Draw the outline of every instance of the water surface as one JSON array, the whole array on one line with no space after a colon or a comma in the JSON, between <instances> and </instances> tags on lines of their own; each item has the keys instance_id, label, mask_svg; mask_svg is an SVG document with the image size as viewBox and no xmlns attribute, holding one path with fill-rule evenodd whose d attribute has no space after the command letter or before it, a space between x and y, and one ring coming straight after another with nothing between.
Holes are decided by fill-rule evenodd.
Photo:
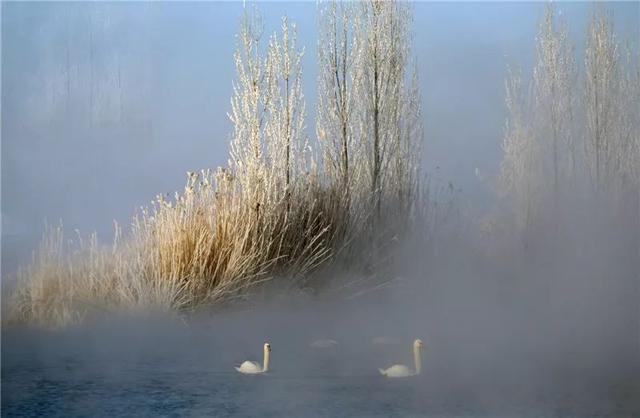
<instances>
[{"instance_id":1,"label":"water surface","mask_svg":"<svg viewBox=\"0 0 640 418\"><path fill-rule=\"evenodd\" d=\"M2 416L134 416L341 417L494 417L640 417L640 384L629 377L593 376L580 377L580 371L568 373L532 374L528 368L509 367L510 372L487 365L470 366L465 374L454 364L433 364L434 359L425 354L425 374L417 378L390 381L378 375L375 366L387 366L394 359L411 365L411 358L405 347L362 347L347 340L334 349L313 350L305 343L307 336L297 332L273 342L273 371L265 375L247 376L236 373L232 366L246 359L262 360L260 344L248 344L247 340L259 341L260 336L244 337L232 332L230 325L220 325L216 334L211 327L195 327L155 323L146 326L122 324L105 328L104 324L95 327L62 331L4 330L2 340Z\"/></svg>"}]
</instances>

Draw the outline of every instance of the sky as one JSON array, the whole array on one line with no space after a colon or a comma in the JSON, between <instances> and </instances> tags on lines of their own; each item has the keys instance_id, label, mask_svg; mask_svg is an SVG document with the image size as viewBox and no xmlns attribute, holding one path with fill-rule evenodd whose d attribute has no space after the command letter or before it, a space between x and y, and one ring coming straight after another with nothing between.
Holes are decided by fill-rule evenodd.
<instances>
[{"instance_id":1,"label":"sky","mask_svg":"<svg viewBox=\"0 0 640 418\"><path fill-rule=\"evenodd\" d=\"M232 128L228 118L234 73L235 34L243 11L243 2L11 3L2 3L2 269L9 273L26 260L36 246L45 225L63 222L70 235L76 229L85 234L95 231L106 240L111 238L114 220L126 227L138 207L148 204L158 193L171 193L184 187L186 171L226 165ZM505 115L504 82L507 65L520 65L525 75L530 73L534 54L534 38L545 3L494 2L490 3L431 2L414 4L413 43L423 95L425 133L424 170L445 182L451 181L465 198L476 203L478 208L489 206L494 196L488 180L498 172ZM316 2L274 2L257 4L265 24L265 38L277 29L284 14L297 25L299 45L304 46L304 93L307 100L309 133L313 132L315 105L317 30ZM639 36L640 7L638 2L605 4L613 13L618 37L629 40L636 49ZM567 20L579 62L591 3L557 3L561 16Z\"/></svg>"}]
</instances>

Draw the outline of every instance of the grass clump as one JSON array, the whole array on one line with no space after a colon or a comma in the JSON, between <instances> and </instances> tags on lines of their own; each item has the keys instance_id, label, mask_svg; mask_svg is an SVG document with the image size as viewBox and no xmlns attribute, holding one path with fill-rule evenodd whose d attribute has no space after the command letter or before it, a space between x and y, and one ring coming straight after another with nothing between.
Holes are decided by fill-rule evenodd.
<instances>
[{"instance_id":1,"label":"grass clump","mask_svg":"<svg viewBox=\"0 0 640 418\"><path fill-rule=\"evenodd\" d=\"M337 67L331 57L323 56L319 87L324 98L319 102L318 147L323 158L317 159L306 133L305 102L301 87L303 50L296 46L295 26L283 19L280 35L273 34L264 53L260 48L263 30L257 14L245 14L240 27L235 58L237 73L230 117L234 127L229 166L225 169L189 173L185 190L169 200L161 196L135 216L130 230L123 233L117 225L112 246L100 246L95 235L86 240L66 241L61 227L49 228L30 265L19 271L16 288L9 302L9 320L51 326L80 321L95 312L147 309L184 312L244 297L259 284L277 277L294 286L308 285L311 272L347 259L350 266L370 266L372 260L385 259L389 240L397 238L409 225L418 187L419 155L416 151L421 139L418 81L406 78L409 9L404 3L374 2L346 8L333 3L320 5L324 13L334 13L319 26L325 35L337 30L353 35L353 42L342 42L336 53L352 62ZM332 77L341 82L338 95L331 93ZM340 116L331 110L344 107L348 100L350 110Z\"/></svg>"}]
</instances>

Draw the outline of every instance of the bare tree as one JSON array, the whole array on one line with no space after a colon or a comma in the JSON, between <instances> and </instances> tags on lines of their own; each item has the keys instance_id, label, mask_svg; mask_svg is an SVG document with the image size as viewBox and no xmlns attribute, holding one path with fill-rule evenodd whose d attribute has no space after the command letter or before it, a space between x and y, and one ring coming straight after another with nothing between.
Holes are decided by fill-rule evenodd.
<instances>
[{"instance_id":1,"label":"bare tree","mask_svg":"<svg viewBox=\"0 0 640 418\"><path fill-rule=\"evenodd\" d=\"M265 110L270 98L264 80L264 61L260 58L259 45L262 34L262 22L257 12L252 15L245 11L238 36L238 45L234 57L237 79L233 86L233 96L231 100L232 111L229 117L233 124L234 128L230 151L231 159L230 164L241 183L243 190L251 196L257 212L258 206L257 196L264 171L263 146L263 135L262 128L265 115Z\"/></svg>"},{"instance_id":2,"label":"bare tree","mask_svg":"<svg viewBox=\"0 0 640 418\"><path fill-rule=\"evenodd\" d=\"M640 257L640 112L638 112L640 105L640 56L627 47L625 53L625 58L622 62L623 66L621 73L619 95L617 99L618 107L618 123L621 149L619 153L620 157L620 172L619 185L624 208L628 210L636 226L633 246L635 250L635 256Z\"/></svg>"},{"instance_id":3,"label":"bare tree","mask_svg":"<svg viewBox=\"0 0 640 418\"><path fill-rule=\"evenodd\" d=\"M390 185L391 190L395 190L398 206L404 213L408 212L417 194L421 169L422 149L424 130L420 87L417 64L414 63L413 75L403 91L400 114L399 137L392 155L394 169L391 177L392 181Z\"/></svg>"},{"instance_id":4,"label":"bare tree","mask_svg":"<svg viewBox=\"0 0 640 418\"><path fill-rule=\"evenodd\" d=\"M354 84L357 77L354 62L355 56L352 23L356 16L353 4L334 1L321 4L320 13L318 51L318 63L319 69L318 82L317 135L323 145L325 169L328 176L341 184L348 200L349 192L350 171L354 168L349 164L353 151L353 132Z\"/></svg>"},{"instance_id":5,"label":"bare tree","mask_svg":"<svg viewBox=\"0 0 640 418\"><path fill-rule=\"evenodd\" d=\"M369 170L370 189L376 214L380 215L383 194L384 176L391 171L386 169L393 160L393 152L399 149L398 145L402 140L400 128L404 117L402 113L405 94L406 63L409 50L408 28L412 17L407 3L370 0L359 4L359 16L356 20L355 39L357 51L357 65L362 71L357 80L357 99L360 104L358 134L367 148L366 152L369 156L366 160Z\"/></svg>"},{"instance_id":6,"label":"bare tree","mask_svg":"<svg viewBox=\"0 0 640 418\"><path fill-rule=\"evenodd\" d=\"M565 182L575 175L575 152L573 132L573 118L574 98L572 93L575 86L576 75L573 54L573 49L568 36L568 31L564 22L556 23L556 19L554 6L550 3L545 6L545 13L538 32L536 50L536 61L533 74L534 113L536 130L532 131L538 136L537 142L545 148L545 152L539 156L545 159L541 163L549 167L553 175L552 181L553 199L556 205L560 195L561 182Z\"/></svg>"},{"instance_id":7,"label":"bare tree","mask_svg":"<svg viewBox=\"0 0 640 418\"><path fill-rule=\"evenodd\" d=\"M618 44L615 36L610 18L602 10L596 9L588 26L585 56L585 91L584 104L587 122L585 144L588 164L597 190L602 190L606 183L611 180L611 175L618 165L619 149L616 144L616 102L619 87L618 70L619 59Z\"/></svg>"},{"instance_id":8,"label":"bare tree","mask_svg":"<svg viewBox=\"0 0 640 418\"><path fill-rule=\"evenodd\" d=\"M520 72L509 69L505 84L506 95L505 100L508 114L505 126L502 148L504 155L501 165L501 174L500 178L503 193L511 197L514 205L514 211L516 218L516 229L522 233L526 233L531 223L532 208L534 204L534 197L535 185L533 181L536 177L535 168L536 148L531 131L528 108L522 86L522 78Z\"/></svg>"},{"instance_id":9,"label":"bare tree","mask_svg":"<svg viewBox=\"0 0 640 418\"><path fill-rule=\"evenodd\" d=\"M290 26L286 17L282 18L282 35L280 40L274 33L270 41L266 63L267 79L270 100L268 105L268 119L266 124L265 137L269 154L269 162L274 172L273 179L284 179L284 193L288 202L291 191L292 173L295 168L294 163L299 160L299 153L304 146L305 141L304 134L306 111L304 97L302 90L302 63L303 51L296 50L296 38L295 25Z\"/></svg>"},{"instance_id":10,"label":"bare tree","mask_svg":"<svg viewBox=\"0 0 640 418\"><path fill-rule=\"evenodd\" d=\"M621 75L619 92L620 96L617 101L619 106L618 119L620 141L623 148L620 153L621 155L621 173L625 183L640 190L640 112L637 111L640 107L640 64L639 55L632 52L630 48L627 48L625 53L624 70Z\"/></svg>"},{"instance_id":11,"label":"bare tree","mask_svg":"<svg viewBox=\"0 0 640 418\"><path fill-rule=\"evenodd\" d=\"M345 193L348 208L361 204L371 207L361 207L367 213L372 206L376 218L380 217L384 202L399 208L409 208L417 184L421 156L420 152L423 134L420 91L416 72L409 74L411 9L405 2L370 0L358 3L342 3L334 1L321 4L319 52L318 103L317 133L324 152L325 169L330 181Z\"/></svg>"}]
</instances>

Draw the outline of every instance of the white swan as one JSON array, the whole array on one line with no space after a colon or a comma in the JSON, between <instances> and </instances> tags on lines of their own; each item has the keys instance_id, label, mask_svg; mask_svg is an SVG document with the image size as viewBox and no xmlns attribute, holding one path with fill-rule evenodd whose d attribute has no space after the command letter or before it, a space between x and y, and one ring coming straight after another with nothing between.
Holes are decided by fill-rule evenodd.
<instances>
[{"instance_id":1,"label":"white swan","mask_svg":"<svg viewBox=\"0 0 640 418\"><path fill-rule=\"evenodd\" d=\"M398 339L390 337L383 336L379 336L372 339L372 344L374 345L381 346L392 345L396 345L400 343Z\"/></svg>"},{"instance_id":2,"label":"white swan","mask_svg":"<svg viewBox=\"0 0 640 418\"><path fill-rule=\"evenodd\" d=\"M269 343L264 343L264 365L262 366L257 362L251 361L247 361L243 362L240 366L234 368L239 372L245 374L258 374L267 372L269 368L269 364L270 358L271 347Z\"/></svg>"},{"instance_id":3,"label":"white swan","mask_svg":"<svg viewBox=\"0 0 640 418\"><path fill-rule=\"evenodd\" d=\"M339 343L337 341L330 339L321 339L312 342L308 345L312 348L319 349L335 348Z\"/></svg>"},{"instance_id":4,"label":"white swan","mask_svg":"<svg viewBox=\"0 0 640 418\"><path fill-rule=\"evenodd\" d=\"M380 373L385 376L391 378L399 378L412 376L421 374L422 363L421 358L421 351L424 346L423 342L419 339L416 339L413 344L415 371L410 370L407 366L398 364L390 367L386 369L379 369Z\"/></svg>"}]
</instances>

